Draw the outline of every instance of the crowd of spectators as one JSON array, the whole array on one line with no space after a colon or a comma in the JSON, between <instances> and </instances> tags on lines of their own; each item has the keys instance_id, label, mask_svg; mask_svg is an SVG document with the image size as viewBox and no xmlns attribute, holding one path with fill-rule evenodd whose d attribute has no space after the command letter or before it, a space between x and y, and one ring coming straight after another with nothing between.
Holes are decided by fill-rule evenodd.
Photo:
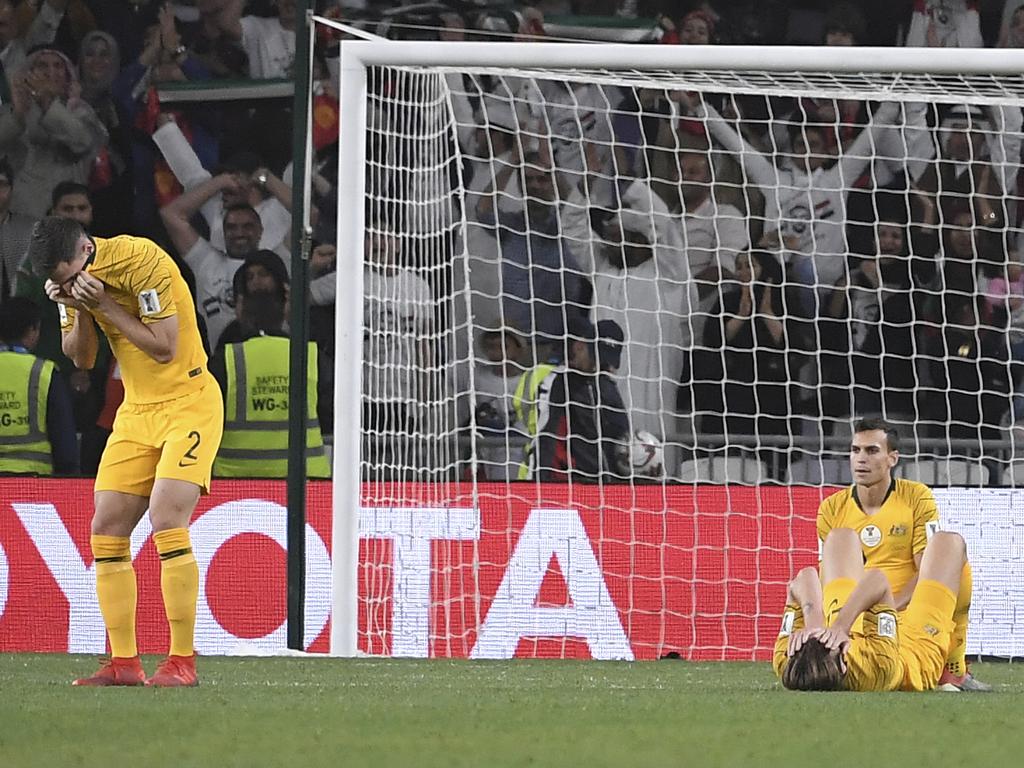
<instances>
[{"instance_id":1,"label":"crowd of spectators","mask_svg":"<svg viewBox=\"0 0 1024 768\"><path fill-rule=\"evenodd\" d=\"M452 176L450 231L405 237L385 206L367 208L363 426L396 439L423 429L425 393L456 390L456 426L483 425L488 436L516 432L512 395L517 377L539 362L558 361L575 316L616 323L625 334L615 375L631 433L642 430L673 446L702 435L724 435L728 444L756 446L760 439L826 434L855 414L879 413L914 426L925 439L999 438L1024 414L1024 275L1018 245L1021 110L1007 107L746 96L494 75L448 74L461 165ZM213 367L229 390L232 348L257 337L287 337L287 305L298 300L309 306L319 422L325 436L332 432L338 142L337 34L319 29L314 55L313 188L314 223L310 286L301 297L290 288L292 103L238 84L290 77L295 63L295 0L0 0L0 258L4 307L34 305L33 312L5 310L3 347L53 361L59 382L46 393L54 420L72 413L80 446L73 460L54 444L53 472L93 472L121 398L118 367L106 349L92 371L78 371L61 353L56 309L22 261L34 221L47 213L77 219L97 238L130 233L166 246L190 279ZM419 39L549 39L594 34L592 16L615 18L596 35L653 44L1024 46L1024 3L953 0L847 3L773 0L689 3L646 1L412 4L317 0L316 10L386 36ZM400 183L371 174L369 200L401 199ZM514 477L507 445L488 476ZM234 98L203 96L213 81L231 81ZM405 374L401 370L437 371L436 381ZM378 127L400 144L401 125ZM382 81L377 98L398 98ZM470 381L479 405L470 420Z\"/></svg>"}]
</instances>

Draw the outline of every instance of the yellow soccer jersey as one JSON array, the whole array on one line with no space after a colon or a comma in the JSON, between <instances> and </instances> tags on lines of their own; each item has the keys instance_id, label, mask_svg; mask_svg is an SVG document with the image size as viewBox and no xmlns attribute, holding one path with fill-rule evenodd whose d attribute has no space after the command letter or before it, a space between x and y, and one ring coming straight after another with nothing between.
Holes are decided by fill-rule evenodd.
<instances>
[{"instance_id":1,"label":"yellow soccer jersey","mask_svg":"<svg viewBox=\"0 0 1024 768\"><path fill-rule=\"evenodd\" d=\"M847 672L842 683L845 690L860 692L880 692L897 690L904 680L904 665L899 653L898 636L898 617L891 607L876 605L862 615L862 621L858 622L860 629L851 632L851 641L845 656ZM786 606L779 635L775 645L773 657L773 670L781 680L789 661L787 651L790 634L805 627L801 607L790 603Z\"/></svg>"},{"instance_id":2,"label":"yellow soccer jersey","mask_svg":"<svg viewBox=\"0 0 1024 768\"><path fill-rule=\"evenodd\" d=\"M175 355L172 361L165 364L157 362L125 337L114 325L99 313L94 317L107 338L120 365L127 403L140 404L162 402L178 398L198 390L211 381L206 367L207 361L197 324L193 300L179 269L170 256L149 239L119 236L111 239L94 238L96 252L85 270L104 283L106 292L125 310L146 324L178 315L178 336ZM62 331L69 331L73 327L75 310L59 304Z\"/></svg>"},{"instance_id":3,"label":"yellow soccer jersey","mask_svg":"<svg viewBox=\"0 0 1024 768\"><path fill-rule=\"evenodd\" d=\"M916 573L914 555L923 552L930 536L939 529L937 506L931 491L925 484L903 479L894 479L888 494L879 511L872 515L865 514L856 497L856 486L851 486L824 499L819 508L817 518L817 531L820 542L824 542L827 535L833 528L851 528L859 533L866 567L880 569L888 577L893 594L898 594Z\"/></svg>"},{"instance_id":4,"label":"yellow soccer jersey","mask_svg":"<svg viewBox=\"0 0 1024 768\"><path fill-rule=\"evenodd\" d=\"M853 634L845 658L847 670L843 685L846 690L860 692L881 692L898 690L903 682L905 668L900 653L898 636L898 617L893 607L878 604L862 614L862 632Z\"/></svg>"}]
</instances>

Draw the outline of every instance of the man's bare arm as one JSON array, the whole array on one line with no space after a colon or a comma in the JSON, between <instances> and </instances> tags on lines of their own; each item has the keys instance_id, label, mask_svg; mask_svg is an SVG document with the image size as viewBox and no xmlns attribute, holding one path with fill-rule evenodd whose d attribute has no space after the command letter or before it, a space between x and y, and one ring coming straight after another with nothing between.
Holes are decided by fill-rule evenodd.
<instances>
[{"instance_id":1,"label":"man's bare arm","mask_svg":"<svg viewBox=\"0 0 1024 768\"><path fill-rule=\"evenodd\" d=\"M888 580L884 573L878 570L871 569L866 571L840 611L830 629L848 636L856 620L864 611L881 602L892 602L891 594Z\"/></svg>"},{"instance_id":2,"label":"man's bare arm","mask_svg":"<svg viewBox=\"0 0 1024 768\"><path fill-rule=\"evenodd\" d=\"M224 173L210 178L185 192L160 210L161 217L175 247L181 255L188 253L199 239L199 235L191 225L190 219L208 200L225 189L237 187L239 182L233 175Z\"/></svg>"},{"instance_id":3,"label":"man's bare arm","mask_svg":"<svg viewBox=\"0 0 1024 768\"><path fill-rule=\"evenodd\" d=\"M913 576L898 594L894 596L894 606L897 611L903 611L908 605L918 582L920 569L923 556L923 552L914 555L915 571Z\"/></svg>"},{"instance_id":4,"label":"man's bare arm","mask_svg":"<svg viewBox=\"0 0 1024 768\"><path fill-rule=\"evenodd\" d=\"M801 607L804 618L805 627L809 629L816 629L824 626L822 586L816 568L809 567L802 570L789 584L790 599Z\"/></svg>"}]
</instances>

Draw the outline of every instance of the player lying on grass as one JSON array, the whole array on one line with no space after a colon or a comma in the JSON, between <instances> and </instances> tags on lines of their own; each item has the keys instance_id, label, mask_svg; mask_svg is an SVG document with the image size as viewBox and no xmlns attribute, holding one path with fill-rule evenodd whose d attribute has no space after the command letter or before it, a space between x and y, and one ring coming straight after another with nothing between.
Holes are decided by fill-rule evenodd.
<instances>
[{"instance_id":1,"label":"player lying on grass","mask_svg":"<svg viewBox=\"0 0 1024 768\"><path fill-rule=\"evenodd\" d=\"M939 530L938 509L931 489L922 483L893 477L892 471L899 459L899 436L893 424L879 418L864 418L854 424L850 455L852 485L824 499L818 509L817 530L821 543L834 528L850 528L858 533L865 566L869 569L878 569L888 578L897 611L905 610L915 589L926 544L933 533ZM989 686L975 679L968 669L965 656L971 589L971 572L968 564L964 569L961 588L968 598L960 602L954 620L953 636L939 688L948 691L990 691Z\"/></svg>"},{"instance_id":2,"label":"player lying on grass","mask_svg":"<svg viewBox=\"0 0 1024 768\"><path fill-rule=\"evenodd\" d=\"M804 568L789 585L788 598L772 666L786 688L794 690L829 691L923 691L935 689L942 674L952 634L963 572L966 561L966 545L958 533L940 532L933 535L924 552L918 581L906 611L897 615L887 577L880 570L864 569L859 535L851 529L833 529L824 543L820 576L814 567Z\"/></svg>"}]
</instances>

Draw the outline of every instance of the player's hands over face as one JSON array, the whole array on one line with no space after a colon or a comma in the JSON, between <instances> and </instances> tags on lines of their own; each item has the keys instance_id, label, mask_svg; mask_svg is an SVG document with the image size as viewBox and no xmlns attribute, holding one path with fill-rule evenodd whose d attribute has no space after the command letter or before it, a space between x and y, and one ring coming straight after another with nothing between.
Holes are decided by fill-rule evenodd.
<instances>
[{"instance_id":1,"label":"player's hands over face","mask_svg":"<svg viewBox=\"0 0 1024 768\"><path fill-rule=\"evenodd\" d=\"M44 288L46 295L51 301L81 310L86 307L65 290L63 285L48 279L45 283Z\"/></svg>"},{"instance_id":2,"label":"player's hands over face","mask_svg":"<svg viewBox=\"0 0 1024 768\"><path fill-rule=\"evenodd\" d=\"M72 297L90 310L97 309L102 311L105 305L111 301L110 297L106 294L104 285L100 280L86 272L82 271L74 278L70 289Z\"/></svg>"}]
</instances>

